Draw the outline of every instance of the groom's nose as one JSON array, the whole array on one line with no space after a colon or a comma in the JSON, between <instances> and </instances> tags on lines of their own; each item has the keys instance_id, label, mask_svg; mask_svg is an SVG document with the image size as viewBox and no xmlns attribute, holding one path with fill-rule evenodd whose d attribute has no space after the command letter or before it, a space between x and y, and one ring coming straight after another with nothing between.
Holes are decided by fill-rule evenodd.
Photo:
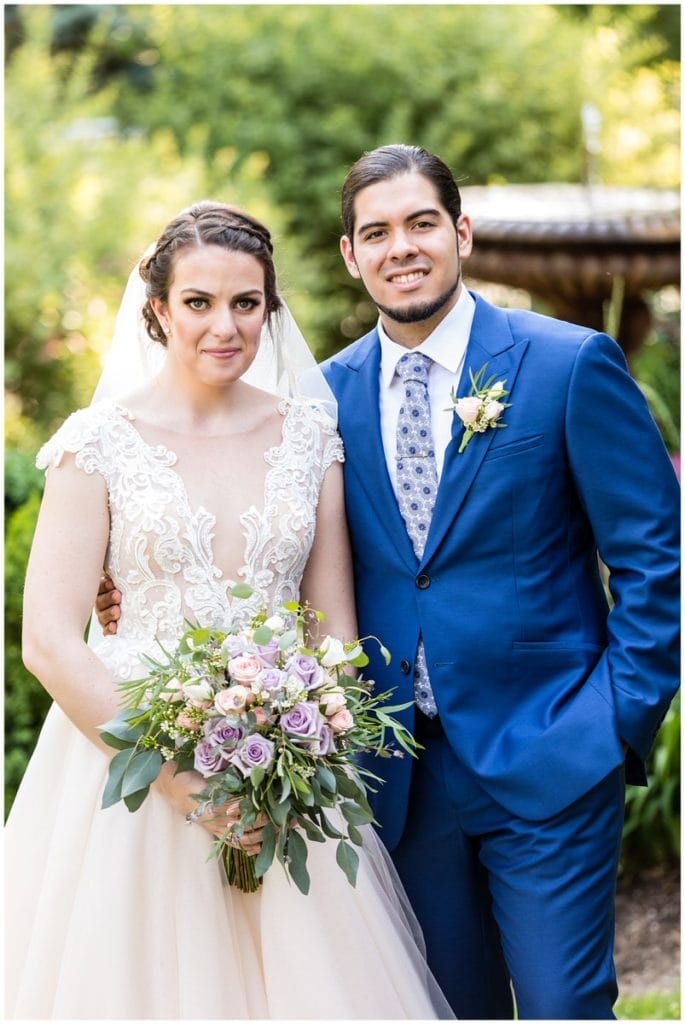
<instances>
[{"instance_id":1,"label":"groom's nose","mask_svg":"<svg viewBox=\"0 0 685 1024\"><path fill-rule=\"evenodd\" d=\"M393 232L390 236L388 255L389 259L401 260L410 255L414 254L418 251L418 247L414 238L407 229L401 228Z\"/></svg>"}]
</instances>

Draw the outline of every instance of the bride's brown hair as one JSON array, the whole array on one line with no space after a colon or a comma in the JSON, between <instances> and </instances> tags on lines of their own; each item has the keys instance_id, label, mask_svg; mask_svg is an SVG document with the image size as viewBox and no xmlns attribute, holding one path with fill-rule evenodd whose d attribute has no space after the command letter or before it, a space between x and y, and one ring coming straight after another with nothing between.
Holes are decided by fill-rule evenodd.
<instances>
[{"instance_id":1,"label":"bride's brown hair","mask_svg":"<svg viewBox=\"0 0 685 1024\"><path fill-rule=\"evenodd\" d=\"M174 261L180 250L187 248L197 248L207 245L217 245L229 251L249 253L260 262L264 271L266 321L281 308L282 302L278 294L271 236L267 228L254 218L235 207L205 199L184 210L168 224L158 239L153 253L141 261L139 268L140 274L146 285L147 300L142 311L147 332L152 339L166 346L166 336L151 306L150 299L158 299L166 303L173 274Z\"/></svg>"}]
</instances>

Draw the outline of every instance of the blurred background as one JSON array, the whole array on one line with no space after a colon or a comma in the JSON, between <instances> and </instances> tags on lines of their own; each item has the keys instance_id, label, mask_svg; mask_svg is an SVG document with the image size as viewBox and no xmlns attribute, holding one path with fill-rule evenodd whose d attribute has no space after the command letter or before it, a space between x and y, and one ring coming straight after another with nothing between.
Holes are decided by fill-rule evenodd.
<instances>
[{"instance_id":1,"label":"blurred background","mask_svg":"<svg viewBox=\"0 0 685 1024\"><path fill-rule=\"evenodd\" d=\"M20 663L21 587L43 483L33 464L36 450L72 409L89 403L129 269L174 214L200 197L210 197L244 206L273 229L281 287L318 357L331 354L373 326L376 312L359 285L348 277L338 252L340 188L346 171L364 150L401 140L438 152L454 171L474 222L475 254L466 269L469 282L500 304L525 306L608 330L619 338L679 468L680 5L209 5L5 5L5 210L6 812L12 800L50 700ZM679 862L679 708L677 703L666 718L652 758L650 791L629 791L622 871L624 881L676 870ZM679 1016L674 997L651 1016Z\"/></svg>"}]
</instances>

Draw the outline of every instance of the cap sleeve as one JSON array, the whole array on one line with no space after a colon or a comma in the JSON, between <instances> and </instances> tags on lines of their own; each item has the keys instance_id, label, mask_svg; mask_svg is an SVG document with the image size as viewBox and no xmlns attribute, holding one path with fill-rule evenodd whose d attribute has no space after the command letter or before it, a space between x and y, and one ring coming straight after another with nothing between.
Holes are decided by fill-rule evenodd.
<instances>
[{"instance_id":1,"label":"cap sleeve","mask_svg":"<svg viewBox=\"0 0 685 1024\"><path fill-rule=\"evenodd\" d=\"M113 408L109 402L102 402L71 414L63 424L41 448L36 456L36 465L38 469L46 470L60 465L65 453L76 454L76 465L87 473L98 472L106 476L106 447L103 443L103 434L107 424L113 416Z\"/></svg>"}]
</instances>

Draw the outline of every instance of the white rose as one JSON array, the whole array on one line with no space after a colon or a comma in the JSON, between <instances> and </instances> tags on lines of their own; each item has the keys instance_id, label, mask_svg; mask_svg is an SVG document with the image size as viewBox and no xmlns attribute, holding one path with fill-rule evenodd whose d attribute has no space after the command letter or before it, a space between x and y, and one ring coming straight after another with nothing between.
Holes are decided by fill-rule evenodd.
<instances>
[{"instance_id":1,"label":"white rose","mask_svg":"<svg viewBox=\"0 0 685 1024\"><path fill-rule=\"evenodd\" d=\"M214 693L213 689L208 679L200 677L194 682L186 682L183 686L184 693L187 698L201 701L213 699Z\"/></svg>"},{"instance_id":2,"label":"white rose","mask_svg":"<svg viewBox=\"0 0 685 1024\"><path fill-rule=\"evenodd\" d=\"M166 701L175 701L182 698L181 687L180 681L174 677L166 683L164 690L159 693L159 699Z\"/></svg>"},{"instance_id":3,"label":"white rose","mask_svg":"<svg viewBox=\"0 0 685 1024\"><path fill-rule=\"evenodd\" d=\"M493 423L498 419L504 409L504 405L497 401L488 401L484 408L484 416L488 423Z\"/></svg>"},{"instance_id":4,"label":"white rose","mask_svg":"<svg viewBox=\"0 0 685 1024\"><path fill-rule=\"evenodd\" d=\"M280 632L284 629L285 623L282 617L278 615L273 615L264 622L264 626L276 632Z\"/></svg>"},{"instance_id":5,"label":"white rose","mask_svg":"<svg viewBox=\"0 0 685 1024\"><path fill-rule=\"evenodd\" d=\"M320 662L322 666L327 668L336 666L347 662L348 658L345 652L343 643L337 638L325 636L318 649L323 655Z\"/></svg>"}]
</instances>

